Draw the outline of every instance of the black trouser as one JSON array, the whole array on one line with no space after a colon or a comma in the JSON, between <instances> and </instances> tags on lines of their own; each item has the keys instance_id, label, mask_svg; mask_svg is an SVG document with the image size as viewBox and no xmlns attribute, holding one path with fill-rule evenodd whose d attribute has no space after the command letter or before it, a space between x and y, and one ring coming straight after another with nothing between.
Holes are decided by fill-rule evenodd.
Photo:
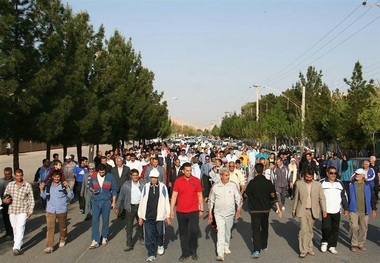
<instances>
[{"instance_id":1,"label":"black trouser","mask_svg":"<svg viewBox=\"0 0 380 263\"><path fill-rule=\"evenodd\" d=\"M182 255L186 256L195 255L197 254L198 242L199 222L198 211L187 213L177 212L176 211L177 216L178 224L180 240L181 245Z\"/></svg>"},{"instance_id":2,"label":"black trouser","mask_svg":"<svg viewBox=\"0 0 380 263\"><path fill-rule=\"evenodd\" d=\"M126 229L125 227L126 233L126 243L127 247L132 247L134 246L132 242L133 229L133 225L134 219L136 219L137 223L139 218L137 213L138 211L138 205L131 205L131 212L126 211ZM138 225L139 237L139 239L143 239L143 230L142 226Z\"/></svg>"},{"instance_id":3,"label":"black trouser","mask_svg":"<svg viewBox=\"0 0 380 263\"><path fill-rule=\"evenodd\" d=\"M79 208L83 210L85 210L85 200L84 196L81 196L80 194L82 186L82 182L80 182L76 181L75 184L75 195L77 196L79 203Z\"/></svg>"},{"instance_id":4,"label":"black trouser","mask_svg":"<svg viewBox=\"0 0 380 263\"><path fill-rule=\"evenodd\" d=\"M6 236L14 237L13 236L13 229L11 225L8 212L9 206L8 204L2 204L3 209L1 210L4 223L5 231L6 229Z\"/></svg>"},{"instance_id":5,"label":"black trouser","mask_svg":"<svg viewBox=\"0 0 380 263\"><path fill-rule=\"evenodd\" d=\"M379 195L378 197L379 191L379 180L380 179L376 178L375 177L374 184L375 200L379 200Z\"/></svg>"},{"instance_id":6,"label":"black trouser","mask_svg":"<svg viewBox=\"0 0 380 263\"><path fill-rule=\"evenodd\" d=\"M337 246L337 242L339 231L340 218L341 218L339 211L338 213L334 214L332 214L328 213L326 218L322 218L322 242L326 242L328 243L328 247L335 247Z\"/></svg>"},{"instance_id":7,"label":"black trouser","mask_svg":"<svg viewBox=\"0 0 380 263\"><path fill-rule=\"evenodd\" d=\"M207 175L203 174L202 179L202 193L204 198L208 198L209 192L210 194L211 183L209 179L210 177Z\"/></svg>"},{"instance_id":8,"label":"black trouser","mask_svg":"<svg viewBox=\"0 0 380 263\"><path fill-rule=\"evenodd\" d=\"M256 251L260 252L262 248L263 249L267 248L268 244L268 234L269 222L268 220L269 216L269 212L266 212L262 213L251 213L251 221L252 235L254 250L253 248L254 253Z\"/></svg>"}]
</instances>

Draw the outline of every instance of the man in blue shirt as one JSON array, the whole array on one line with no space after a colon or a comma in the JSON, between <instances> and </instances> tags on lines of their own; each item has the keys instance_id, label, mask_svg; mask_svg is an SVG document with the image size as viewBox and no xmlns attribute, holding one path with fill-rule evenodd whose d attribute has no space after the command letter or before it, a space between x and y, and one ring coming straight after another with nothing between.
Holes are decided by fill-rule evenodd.
<instances>
[{"instance_id":1,"label":"man in blue shirt","mask_svg":"<svg viewBox=\"0 0 380 263\"><path fill-rule=\"evenodd\" d=\"M74 190L75 188L75 194L78 199L79 203L79 207L80 209L79 213L84 214L85 212L85 201L84 197L80 194L82 186L84 175L88 173L88 167L87 169L88 162L88 158L86 157L81 157L79 165L75 166L72 172L74 174L75 180L75 185Z\"/></svg>"},{"instance_id":2,"label":"man in blue shirt","mask_svg":"<svg viewBox=\"0 0 380 263\"><path fill-rule=\"evenodd\" d=\"M49 195L46 194L45 184L43 182L40 186L40 195L42 199L46 200L47 205L46 206L47 237L46 246L44 250L45 253L53 253L54 242L55 224L56 220L58 220L59 227L60 237L59 247L64 247L67 234L67 214L68 208L67 201L72 199L74 195L73 191L69 187L68 181L61 182L61 175L60 171L53 171L52 182L50 185Z\"/></svg>"}]
</instances>

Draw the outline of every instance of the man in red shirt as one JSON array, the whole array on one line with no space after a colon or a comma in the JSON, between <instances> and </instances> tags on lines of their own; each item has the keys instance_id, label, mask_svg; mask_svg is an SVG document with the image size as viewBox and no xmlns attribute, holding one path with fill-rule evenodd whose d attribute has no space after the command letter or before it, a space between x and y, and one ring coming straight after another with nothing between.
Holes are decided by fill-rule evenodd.
<instances>
[{"instance_id":1,"label":"man in red shirt","mask_svg":"<svg viewBox=\"0 0 380 263\"><path fill-rule=\"evenodd\" d=\"M171 202L171 218L174 218L174 206L177 204L176 212L177 216L182 254L179 259L179 261L184 261L191 256L193 260L197 260L198 258L197 252L198 244L199 218L203 217L204 209L202 190L201 182L198 178L191 175L191 163L184 163L182 167L183 176L176 179L174 186Z\"/></svg>"}]
</instances>

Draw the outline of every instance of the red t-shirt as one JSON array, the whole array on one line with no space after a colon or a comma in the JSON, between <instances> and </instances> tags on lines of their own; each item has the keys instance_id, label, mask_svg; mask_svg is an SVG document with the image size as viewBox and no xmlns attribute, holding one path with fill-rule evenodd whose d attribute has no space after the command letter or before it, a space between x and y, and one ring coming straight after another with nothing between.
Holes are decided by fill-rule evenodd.
<instances>
[{"instance_id":1,"label":"red t-shirt","mask_svg":"<svg viewBox=\"0 0 380 263\"><path fill-rule=\"evenodd\" d=\"M182 177L177 178L174 185L173 191L178 192L177 201L177 206L176 211L186 213L198 211L199 209L198 193L202 193L202 188L200 180L196 177L192 176L187 180L184 176L180 176Z\"/></svg>"}]
</instances>

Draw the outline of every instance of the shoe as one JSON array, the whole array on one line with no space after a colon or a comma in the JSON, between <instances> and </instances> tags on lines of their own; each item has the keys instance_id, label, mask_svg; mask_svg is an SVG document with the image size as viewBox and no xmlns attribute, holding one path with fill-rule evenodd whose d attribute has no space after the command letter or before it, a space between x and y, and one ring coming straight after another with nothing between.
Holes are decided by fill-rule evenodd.
<instances>
[{"instance_id":1,"label":"shoe","mask_svg":"<svg viewBox=\"0 0 380 263\"><path fill-rule=\"evenodd\" d=\"M65 241L63 240L62 239L59 243L59 248L61 248L65 246Z\"/></svg>"},{"instance_id":2,"label":"shoe","mask_svg":"<svg viewBox=\"0 0 380 263\"><path fill-rule=\"evenodd\" d=\"M157 254L159 255L163 255L165 251L164 248L164 246L158 246Z\"/></svg>"},{"instance_id":3,"label":"shoe","mask_svg":"<svg viewBox=\"0 0 380 263\"><path fill-rule=\"evenodd\" d=\"M268 251L268 247L264 248L263 247L262 251Z\"/></svg>"},{"instance_id":4,"label":"shoe","mask_svg":"<svg viewBox=\"0 0 380 263\"><path fill-rule=\"evenodd\" d=\"M357 247L355 246L351 246L351 250L352 252L356 252L357 251Z\"/></svg>"},{"instance_id":5,"label":"shoe","mask_svg":"<svg viewBox=\"0 0 380 263\"><path fill-rule=\"evenodd\" d=\"M99 247L99 243L94 240L93 240L89 248L90 249L94 249Z\"/></svg>"},{"instance_id":6,"label":"shoe","mask_svg":"<svg viewBox=\"0 0 380 263\"><path fill-rule=\"evenodd\" d=\"M191 258L196 261L198 260L198 255L197 254L193 254L192 256L191 254Z\"/></svg>"},{"instance_id":7,"label":"shoe","mask_svg":"<svg viewBox=\"0 0 380 263\"><path fill-rule=\"evenodd\" d=\"M145 242L144 238L140 238L139 241L139 242L141 245L145 245Z\"/></svg>"},{"instance_id":8,"label":"shoe","mask_svg":"<svg viewBox=\"0 0 380 263\"><path fill-rule=\"evenodd\" d=\"M277 215L279 212L279 210L274 211L276 212Z\"/></svg>"},{"instance_id":9,"label":"shoe","mask_svg":"<svg viewBox=\"0 0 380 263\"><path fill-rule=\"evenodd\" d=\"M330 247L329 250L332 254L337 254L338 253L336 249L334 248L336 247Z\"/></svg>"},{"instance_id":10,"label":"shoe","mask_svg":"<svg viewBox=\"0 0 380 263\"><path fill-rule=\"evenodd\" d=\"M285 207L283 205L281 209L284 211L285 211Z\"/></svg>"},{"instance_id":11,"label":"shoe","mask_svg":"<svg viewBox=\"0 0 380 263\"><path fill-rule=\"evenodd\" d=\"M79 212L79 214L84 214L85 213L83 209L80 209Z\"/></svg>"},{"instance_id":12,"label":"shoe","mask_svg":"<svg viewBox=\"0 0 380 263\"><path fill-rule=\"evenodd\" d=\"M123 249L123 250L127 252L130 251L134 249L134 247L133 247L128 246Z\"/></svg>"},{"instance_id":13,"label":"shoe","mask_svg":"<svg viewBox=\"0 0 380 263\"><path fill-rule=\"evenodd\" d=\"M147 258L147 262L152 262L156 259L155 256L150 256Z\"/></svg>"},{"instance_id":14,"label":"shoe","mask_svg":"<svg viewBox=\"0 0 380 263\"><path fill-rule=\"evenodd\" d=\"M300 253L299 256L301 258L305 258L307 255L307 253Z\"/></svg>"},{"instance_id":15,"label":"shoe","mask_svg":"<svg viewBox=\"0 0 380 263\"><path fill-rule=\"evenodd\" d=\"M224 253L227 254L231 254L231 252L229 248L230 247L225 247L224 249Z\"/></svg>"},{"instance_id":16,"label":"shoe","mask_svg":"<svg viewBox=\"0 0 380 263\"><path fill-rule=\"evenodd\" d=\"M254 251L251 255L250 257L253 258L259 258L260 254L260 252L258 251Z\"/></svg>"},{"instance_id":17,"label":"shoe","mask_svg":"<svg viewBox=\"0 0 380 263\"><path fill-rule=\"evenodd\" d=\"M325 253L327 251L327 247L328 243L326 242L322 242L321 245L321 252Z\"/></svg>"},{"instance_id":18,"label":"shoe","mask_svg":"<svg viewBox=\"0 0 380 263\"><path fill-rule=\"evenodd\" d=\"M107 245L108 241L108 239L106 238L102 238L102 245Z\"/></svg>"},{"instance_id":19,"label":"shoe","mask_svg":"<svg viewBox=\"0 0 380 263\"><path fill-rule=\"evenodd\" d=\"M21 254L20 250L18 249L13 249L13 255L16 256Z\"/></svg>"},{"instance_id":20,"label":"shoe","mask_svg":"<svg viewBox=\"0 0 380 263\"><path fill-rule=\"evenodd\" d=\"M180 262L182 262L188 259L190 257L188 255L184 255L182 254L179 259Z\"/></svg>"},{"instance_id":21,"label":"shoe","mask_svg":"<svg viewBox=\"0 0 380 263\"><path fill-rule=\"evenodd\" d=\"M363 245L359 246L357 248L362 251L366 251L367 250L365 246Z\"/></svg>"},{"instance_id":22,"label":"shoe","mask_svg":"<svg viewBox=\"0 0 380 263\"><path fill-rule=\"evenodd\" d=\"M307 253L310 254L308 255L315 256L316 253L312 251L311 251Z\"/></svg>"},{"instance_id":23,"label":"shoe","mask_svg":"<svg viewBox=\"0 0 380 263\"><path fill-rule=\"evenodd\" d=\"M48 254L53 252L53 248L51 247L47 247L44 249L44 253Z\"/></svg>"},{"instance_id":24,"label":"shoe","mask_svg":"<svg viewBox=\"0 0 380 263\"><path fill-rule=\"evenodd\" d=\"M224 257L222 255L218 255L216 258L216 261L224 261Z\"/></svg>"},{"instance_id":25,"label":"shoe","mask_svg":"<svg viewBox=\"0 0 380 263\"><path fill-rule=\"evenodd\" d=\"M86 221L91 220L92 216L93 215L89 214L85 217L84 221Z\"/></svg>"}]
</instances>

